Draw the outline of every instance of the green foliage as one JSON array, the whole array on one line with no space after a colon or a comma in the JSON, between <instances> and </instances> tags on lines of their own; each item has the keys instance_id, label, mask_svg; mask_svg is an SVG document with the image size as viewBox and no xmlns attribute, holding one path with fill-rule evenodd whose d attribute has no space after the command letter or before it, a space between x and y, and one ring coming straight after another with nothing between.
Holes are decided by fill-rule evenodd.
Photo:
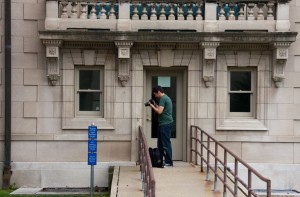
<instances>
[{"instance_id":1,"label":"green foliage","mask_svg":"<svg viewBox=\"0 0 300 197\"><path fill-rule=\"evenodd\" d=\"M90 197L90 195L17 195L17 197ZM10 195L10 193L14 190L0 190L0 197L16 197L16 195ZM105 193L107 194L99 194L95 193L94 196L95 197L109 197L109 194Z\"/></svg>"}]
</instances>

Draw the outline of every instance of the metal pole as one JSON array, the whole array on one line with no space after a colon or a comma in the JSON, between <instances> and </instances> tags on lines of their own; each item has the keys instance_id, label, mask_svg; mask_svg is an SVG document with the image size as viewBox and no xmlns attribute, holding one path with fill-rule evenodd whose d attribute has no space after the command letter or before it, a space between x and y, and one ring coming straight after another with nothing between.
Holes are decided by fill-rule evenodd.
<instances>
[{"instance_id":1,"label":"metal pole","mask_svg":"<svg viewBox=\"0 0 300 197\"><path fill-rule=\"evenodd\" d=\"M4 146L5 154L4 152L5 159L4 164L3 175L2 180L4 189L8 189L10 185L10 180L12 172L11 169L11 1L9 0L5 0L4 6L5 18L4 16L5 22L5 76L5 139Z\"/></svg>"},{"instance_id":2,"label":"metal pole","mask_svg":"<svg viewBox=\"0 0 300 197\"><path fill-rule=\"evenodd\" d=\"M91 173L90 188L90 196L93 197L94 195L94 165L91 165Z\"/></svg>"}]
</instances>

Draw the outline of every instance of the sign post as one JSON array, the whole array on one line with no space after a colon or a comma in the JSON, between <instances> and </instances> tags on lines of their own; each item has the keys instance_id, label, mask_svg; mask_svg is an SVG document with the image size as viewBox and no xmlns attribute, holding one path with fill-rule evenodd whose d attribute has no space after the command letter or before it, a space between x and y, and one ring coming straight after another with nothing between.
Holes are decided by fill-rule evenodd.
<instances>
[{"instance_id":1,"label":"sign post","mask_svg":"<svg viewBox=\"0 0 300 197\"><path fill-rule=\"evenodd\" d=\"M91 197L93 197L94 193L94 165L98 164L97 163L97 126L94 125L94 122L92 125L88 127L88 165L92 166L91 167L91 171L90 188L90 193Z\"/></svg>"}]
</instances>

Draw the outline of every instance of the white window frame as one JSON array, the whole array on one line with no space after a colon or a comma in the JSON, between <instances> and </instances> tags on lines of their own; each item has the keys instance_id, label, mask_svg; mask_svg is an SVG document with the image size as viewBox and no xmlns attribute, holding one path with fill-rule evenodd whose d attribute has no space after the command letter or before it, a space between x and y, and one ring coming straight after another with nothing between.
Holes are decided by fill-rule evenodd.
<instances>
[{"instance_id":1,"label":"white window frame","mask_svg":"<svg viewBox=\"0 0 300 197\"><path fill-rule=\"evenodd\" d=\"M256 110L255 111L256 101L256 97L257 97L256 93L257 85L256 74L256 70L253 68L244 68L234 67L232 68L228 68L228 78L227 83L228 99L227 112L228 118L255 118ZM251 90L249 91L241 91L243 90L237 91L231 91L230 89L231 73L234 72L246 72L244 71L252 73L251 74ZM230 94L232 94L233 93L238 93L236 94L242 93L246 93L250 94L250 112L230 112Z\"/></svg>"},{"instance_id":2,"label":"white window frame","mask_svg":"<svg viewBox=\"0 0 300 197\"><path fill-rule=\"evenodd\" d=\"M104 112L103 111L103 105L104 107L103 100L103 81L104 83L103 76L103 68L102 68L98 66L91 66L93 67L87 66L76 66L75 69L75 102L76 108L75 106L76 112L76 117L103 117ZM98 90L89 90L91 89L84 90L80 90L79 87L79 72L82 70L99 70L100 74L100 89ZM100 99L99 97L100 103L100 110L98 111L80 111L79 108L79 93L82 92L99 92L100 94Z\"/></svg>"}]
</instances>

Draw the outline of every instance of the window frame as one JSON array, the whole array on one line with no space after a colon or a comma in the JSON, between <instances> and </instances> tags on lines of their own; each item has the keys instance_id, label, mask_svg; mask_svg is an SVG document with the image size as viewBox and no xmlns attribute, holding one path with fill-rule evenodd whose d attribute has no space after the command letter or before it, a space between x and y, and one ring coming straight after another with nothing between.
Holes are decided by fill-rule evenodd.
<instances>
[{"instance_id":1,"label":"window frame","mask_svg":"<svg viewBox=\"0 0 300 197\"><path fill-rule=\"evenodd\" d=\"M240 67L228 67L228 71L227 90L227 117L230 118L250 118L248 119L254 118L252 119L256 118L256 101L257 93L256 95L257 85L257 72L255 68L251 67L242 68ZM251 73L251 90L249 91L242 91L244 90L234 91L230 90L231 86L230 88L231 76L232 72L244 72L246 71ZM233 93L237 94L244 93L250 94L250 112L230 112L230 94L234 94Z\"/></svg>"},{"instance_id":2,"label":"window frame","mask_svg":"<svg viewBox=\"0 0 300 197\"><path fill-rule=\"evenodd\" d=\"M104 84L104 73L103 75L104 69L99 66L75 66L75 92L74 90L75 96L75 117L103 117L104 113L104 98L103 94ZM79 87L79 74L81 70L99 70L100 72L100 76L99 74L100 80L99 78L100 84L99 90L93 90L89 89L85 90L86 89L80 90ZM100 103L100 110L98 111L80 111L79 108L79 103L80 97L79 99L80 94L79 93L82 92L99 92L100 94L100 99L99 97Z\"/></svg>"}]
</instances>

